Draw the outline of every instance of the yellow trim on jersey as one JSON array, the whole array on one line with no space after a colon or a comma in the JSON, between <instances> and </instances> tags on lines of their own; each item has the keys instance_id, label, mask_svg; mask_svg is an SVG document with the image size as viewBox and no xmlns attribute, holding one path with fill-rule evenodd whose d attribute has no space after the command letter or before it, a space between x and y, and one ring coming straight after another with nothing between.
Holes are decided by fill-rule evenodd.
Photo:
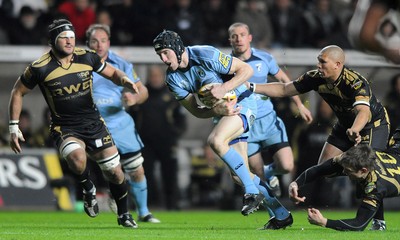
<instances>
[{"instance_id":1,"label":"yellow trim on jersey","mask_svg":"<svg viewBox=\"0 0 400 240\"><path fill-rule=\"evenodd\" d=\"M92 71L93 69L92 67L86 64L74 63L72 63L70 67L68 69L64 69L61 67L56 68L56 69L47 75L45 80L43 81L50 81L57 78L67 75L81 72L86 71Z\"/></svg>"},{"instance_id":2,"label":"yellow trim on jersey","mask_svg":"<svg viewBox=\"0 0 400 240\"><path fill-rule=\"evenodd\" d=\"M396 181L396 179L382 175L380 175L381 178L393 184L397 189L398 193L400 193L400 185L398 181Z\"/></svg>"},{"instance_id":3,"label":"yellow trim on jersey","mask_svg":"<svg viewBox=\"0 0 400 240\"><path fill-rule=\"evenodd\" d=\"M50 179L58 179L63 177L62 169L61 168L57 154L53 153L48 153L43 155L43 157L46 167L48 175ZM67 187L62 187L60 188L55 188L54 187L53 192L57 198L58 202L58 206L63 210L71 210L73 209L72 204L70 198L69 192Z\"/></svg>"}]
</instances>

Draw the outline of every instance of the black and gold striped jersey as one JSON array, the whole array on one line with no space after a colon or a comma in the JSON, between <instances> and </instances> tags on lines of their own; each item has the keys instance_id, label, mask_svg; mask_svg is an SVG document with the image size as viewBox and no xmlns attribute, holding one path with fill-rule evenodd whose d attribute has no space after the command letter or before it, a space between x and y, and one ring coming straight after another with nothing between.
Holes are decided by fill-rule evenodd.
<instances>
[{"instance_id":1,"label":"black and gold striped jersey","mask_svg":"<svg viewBox=\"0 0 400 240\"><path fill-rule=\"evenodd\" d=\"M304 93L312 90L317 91L322 98L327 102L335 113L338 119L338 123L345 128L350 128L355 120L356 115L353 109L356 105L363 104L370 107L371 115L369 120L364 129L369 129L378 126L383 122L387 123L388 120L386 112L383 106L372 92L369 82L359 73L346 67L344 67L340 76L333 84L320 76L318 70L312 70L307 72L294 81L294 85L299 93Z\"/></svg>"},{"instance_id":2,"label":"black and gold striped jersey","mask_svg":"<svg viewBox=\"0 0 400 240\"><path fill-rule=\"evenodd\" d=\"M93 85L92 72L94 71L99 73L105 68L106 64L94 51L87 50L79 48L75 48L71 62L68 66L63 66L52 53L51 51L44 54L37 60L31 63L20 77L21 81L27 88L32 89L38 85L50 109L53 124L66 126L87 124L94 120L100 119L100 115L93 100L92 93L92 83Z\"/></svg>"},{"instance_id":3,"label":"black and gold striped jersey","mask_svg":"<svg viewBox=\"0 0 400 240\"><path fill-rule=\"evenodd\" d=\"M389 148L388 150L375 152L376 157L376 167L375 171L369 173L369 174L365 180L357 183L357 197L361 198L364 203L369 205L375 208L379 206L382 202L384 198L400 196L400 153L399 149L395 148Z\"/></svg>"}]
</instances>

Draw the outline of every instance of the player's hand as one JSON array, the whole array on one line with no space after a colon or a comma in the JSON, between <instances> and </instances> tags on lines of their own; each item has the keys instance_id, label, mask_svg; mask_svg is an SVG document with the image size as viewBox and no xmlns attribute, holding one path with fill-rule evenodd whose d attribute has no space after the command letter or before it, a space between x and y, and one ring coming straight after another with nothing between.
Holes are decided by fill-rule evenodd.
<instances>
[{"instance_id":1,"label":"player's hand","mask_svg":"<svg viewBox=\"0 0 400 240\"><path fill-rule=\"evenodd\" d=\"M129 91L124 91L122 94L122 99L124 103L125 106L132 106L136 104L137 103L137 99L138 95L133 93Z\"/></svg>"},{"instance_id":2,"label":"player's hand","mask_svg":"<svg viewBox=\"0 0 400 240\"><path fill-rule=\"evenodd\" d=\"M208 97L218 99L222 99L228 91L225 88L223 84L219 84L217 85L213 85L210 90L206 93L205 97Z\"/></svg>"},{"instance_id":3,"label":"player's hand","mask_svg":"<svg viewBox=\"0 0 400 240\"><path fill-rule=\"evenodd\" d=\"M243 108L239 105L236 105L236 101L223 101L215 105L212 109L217 115L224 116L231 116L240 114L241 108Z\"/></svg>"},{"instance_id":4,"label":"player's hand","mask_svg":"<svg viewBox=\"0 0 400 240\"><path fill-rule=\"evenodd\" d=\"M19 140L25 142L25 139L23 135L18 126L19 125L9 125L10 135L10 146L12 150L16 153L21 153L22 151L21 147L19 143Z\"/></svg>"},{"instance_id":5,"label":"player's hand","mask_svg":"<svg viewBox=\"0 0 400 240\"><path fill-rule=\"evenodd\" d=\"M346 130L346 133L350 141L354 142L355 143L354 146L357 146L361 141L361 136L358 131L354 131L354 130L350 128Z\"/></svg>"},{"instance_id":6,"label":"player's hand","mask_svg":"<svg viewBox=\"0 0 400 240\"><path fill-rule=\"evenodd\" d=\"M318 209L313 208L309 208L308 211L308 220L310 224L321 226L325 227L327 222L327 219L324 217L323 216Z\"/></svg>"},{"instance_id":7,"label":"player's hand","mask_svg":"<svg viewBox=\"0 0 400 240\"><path fill-rule=\"evenodd\" d=\"M288 192L289 190L289 196L290 200L294 202L295 204L299 204L300 202L304 202L306 198L307 197L302 197L298 196L298 186L296 182L292 182L289 186Z\"/></svg>"},{"instance_id":8,"label":"player's hand","mask_svg":"<svg viewBox=\"0 0 400 240\"><path fill-rule=\"evenodd\" d=\"M313 118L311 112L311 111L302 104L300 104L302 105L298 107L299 113L304 121L308 124L311 124L312 120L313 122Z\"/></svg>"},{"instance_id":9,"label":"player's hand","mask_svg":"<svg viewBox=\"0 0 400 240\"><path fill-rule=\"evenodd\" d=\"M139 94L139 90L135 83L126 76L125 75L122 79L122 86L134 92L135 93Z\"/></svg>"}]
</instances>

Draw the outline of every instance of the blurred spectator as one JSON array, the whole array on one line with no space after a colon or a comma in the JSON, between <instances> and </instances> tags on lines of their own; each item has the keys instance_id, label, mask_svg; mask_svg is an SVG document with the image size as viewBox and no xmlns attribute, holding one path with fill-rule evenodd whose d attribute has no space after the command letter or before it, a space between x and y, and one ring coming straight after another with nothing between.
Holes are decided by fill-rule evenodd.
<instances>
[{"instance_id":1,"label":"blurred spectator","mask_svg":"<svg viewBox=\"0 0 400 240\"><path fill-rule=\"evenodd\" d=\"M301 13L292 1L293 0L274 0L274 4L268 10L268 15L270 19L272 25L273 33L273 38L272 47L277 48L291 48L300 47L303 45L304 27L304 21Z\"/></svg>"},{"instance_id":2,"label":"blurred spectator","mask_svg":"<svg viewBox=\"0 0 400 240\"><path fill-rule=\"evenodd\" d=\"M175 4L168 9L164 9L163 28L177 32L185 41L185 45L191 45L204 44L204 38L205 34L203 14L200 10L200 6L196 4L196 1L190 0L175 0Z\"/></svg>"},{"instance_id":3,"label":"blurred spectator","mask_svg":"<svg viewBox=\"0 0 400 240\"><path fill-rule=\"evenodd\" d=\"M209 207L218 203L222 197L222 193L221 184L222 174L224 170L224 166L223 161L219 159L212 149L208 144L204 144L201 155L193 155L191 159L192 168L190 189L191 187L191 200L194 205L203 206L207 206Z\"/></svg>"},{"instance_id":4,"label":"blurred spectator","mask_svg":"<svg viewBox=\"0 0 400 240\"><path fill-rule=\"evenodd\" d=\"M41 45L47 43L47 34L45 25L41 25L38 20L39 16L39 13L35 12L31 7L27 6L23 6L18 17L16 24L9 28L8 36L11 43L15 45Z\"/></svg>"},{"instance_id":5,"label":"blurred spectator","mask_svg":"<svg viewBox=\"0 0 400 240\"><path fill-rule=\"evenodd\" d=\"M32 137L32 145L33 147L44 148L54 148L56 149L54 142L50 136L51 113L48 107L47 106L43 111L42 120L42 124L34 133Z\"/></svg>"},{"instance_id":6,"label":"blurred spectator","mask_svg":"<svg viewBox=\"0 0 400 240\"><path fill-rule=\"evenodd\" d=\"M266 4L261 0L246 0L246 2L244 9L238 8L234 16L234 22L242 22L248 25L253 37L252 42L252 46L258 48L265 49L270 47L273 36L273 31L269 17L267 17Z\"/></svg>"},{"instance_id":7,"label":"blurred spectator","mask_svg":"<svg viewBox=\"0 0 400 240\"><path fill-rule=\"evenodd\" d=\"M107 7L113 20L113 24L112 33L116 38L112 39L112 43L115 45L131 45L133 41L133 35L134 23L138 13L135 5L134 7L134 0L121 0L118 4L114 4Z\"/></svg>"},{"instance_id":8,"label":"blurred spectator","mask_svg":"<svg viewBox=\"0 0 400 240\"><path fill-rule=\"evenodd\" d=\"M12 14L16 19L20 14L21 10L24 6L28 6L29 7L34 11L38 13L44 13L48 11L48 0L13 0L13 9Z\"/></svg>"},{"instance_id":9,"label":"blurred spectator","mask_svg":"<svg viewBox=\"0 0 400 240\"><path fill-rule=\"evenodd\" d=\"M400 46L400 34L399 30L397 26L400 26L400 23L394 24L396 23L396 19L392 17L393 18L387 17L389 18L384 19L381 24L379 28L379 31L376 33L375 38L384 46L388 46L386 47L394 49L399 46ZM387 15L390 16L396 16L394 15Z\"/></svg>"},{"instance_id":10,"label":"blurred spectator","mask_svg":"<svg viewBox=\"0 0 400 240\"><path fill-rule=\"evenodd\" d=\"M83 44L85 41L85 33L87 28L96 21L96 16L95 11L91 5L90 0L68 0L58 6L58 11L66 16L73 25L75 29L76 39L76 44Z\"/></svg>"},{"instance_id":11,"label":"blurred spectator","mask_svg":"<svg viewBox=\"0 0 400 240\"><path fill-rule=\"evenodd\" d=\"M335 44L340 45L337 43L331 43L331 37L338 34L342 34L341 22L337 14L332 10L330 0L316 0L314 8L304 13L304 18L306 22L307 27L305 33L306 33L305 42L308 46L315 48L322 48L330 44Z\"/></svg>"},{"instance_id":12,"label":"blurred spectator","mask_svg":"<svg viewBox=\"0 0 400 240\"><path fill-rule=\"evenodd\" d=\"M144 143L144 148L142 153L145 160L144 164L148 185L153 187L148 188L149 204L160 203L156 200L164 200L167 210L179 209L179 202L180 198L178 184L178 162L176 154L178 141L186 129L186 117L182 108L179 103L169 91L164 81L165 75L164 69L158 65L151 65L148 69L146 88L148 88L149 96L148 100L141 105L134 111L130 111L135 120L138 131ZM161 181L157 182L153 166L159 161L161 173ZM163 193L161 198L157 193L159 192ZM156 190L161 187L158 191Z\"/></svg>"},{"instance_id":13,"label":"blurred spectator","mask_svg":"<svg viewBox=\"0 0 400 240\"><path fill-rule=\"evenodd\" d=\"M202 2L202 9L204 21L205 33L204 43L208 45L219 47L225 47L229 45L226 35L226 30L230 25L232 21L232 15L227 5L232 3L222 0L207 0Z\"/></svg>"},{"instance_id":14,"label":"blurred spectator","mask_svg":"<svg viewBox=\"0 0 400 240\"><path fill-rule=\"evenodd\" d=\"M336 118L330 106L322 99L320 99L316 111L316 115L312 124L310 125L304 125L298 136L294 141L298 150L298 157L296 165L296 177L305 170L314 165L318 164L319 155L331 131L333 125ZM331 194L326 194L331 192L334 183L328 179L320 179L322 180L308 185L301 190L301 196L305 196L311 201L306 204L314 206L319 206L322 204L327 205L331 205L335 203L336 199L332 199Z\"/></svg>"},{"instance_id":15,"label":"blurred spectator","mask_svg":"<svg viewBox=\"0 0 400 240\"><path fill-rule=\"evenodd\" d=\"M400 126L400 73L393 76L390 83L390 88L384 98L384 105L387 109L390 120L391 125L390 130L390 135L391 137L396 128Z\"/></svg>"}]
</instances>

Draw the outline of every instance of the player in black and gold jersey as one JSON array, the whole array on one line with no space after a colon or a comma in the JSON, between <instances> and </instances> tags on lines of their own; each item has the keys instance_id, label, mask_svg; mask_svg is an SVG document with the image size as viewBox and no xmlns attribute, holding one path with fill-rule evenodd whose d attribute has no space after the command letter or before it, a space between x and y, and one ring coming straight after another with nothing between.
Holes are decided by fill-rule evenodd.
<instances>
[{"instance_id":1,"label":"player in black and gold jersey","mask_svg":"<svg viewBox=\"0 0 400 240\"><path fill-rule=\"evenodd\" d=\"M355 218L351 219L332 220L324 218L318 209L312 208L308 208L308 219L311 224L317 225L338 230L361 231L365 229L371 220L379 210L384 198L387 198L399 196L400 176L400 128L398 128L394 135L394 145L383 151L373 151L371 147L366 144L360 144L351 148L342 154L310 168L305 171L294 181L289 186L289 198L296 203L303 202L307 199L298 195L299 187L323 177L330 177L346 175L357 184L357 197L362 199ZM386 226L384 221L374 219L371 230L385 230Z\"/></svg>"},{"instance_id":2,"label":"player in black and gold jersey","mask_svg":"<svg viewBox=\"0 0 400 240\"><path fill-rule=\"evenodd\" d=\"M333 129L324 146L318 162L321 163L328 159L338 155L347 150L351 147L362 142L371 145L374 149L381 150L385 149L387 144L389 132L389 120L385 109L372 92L369 82L362 76L358 73L344 66L345 56L343 51L339 46L331 45L322 49L317 58L318 60L317 69L306 72L296 80L289 83L276 83L258 84L248 83L249 89L257 93L264 94L271 97L283 97L296 95L308 92L312 90L317 91L322 98L330 105L338 119Z\"/></svg>"},{"instance_id":3,"label":"player in black and gold jersey","mask_svg":"<svg viewBox=\"0 0 400 240\"><path fill-rule=\"evenodd\" d=\"M390 127L388 116L385 109L372 92L369 82L362 76L344 65L345 59L345 55L342 49L335 45L331 45L322 49L317 58L318 60L317 69L306 72L296 80L289 83L272 83L260 84L248 83L248 86L251 91L273 97L284 97L296 95L308 92L313 90L318 92L321 97L328 103L336 115L338 120L324 145L321 153L318 162L321 163L340 154L354 146L360 143L365 143L377 150L384 150L387 145ZM383 204L375 217L378 220L384 220L383 215Z\"/></svg>"},{"instance_id":4,"label":"player in black and gold jersey","mask_svg":"<svg viewBox=\"0 0 400 240\"><path fill-rule=\"evenodd\" d=\"M51 111L51 135L57 146L62 157L66 159L69 167L76 175L83 188L84 196L84 210L91 217L96 217L99 211L96 199L96 188L89 178L89 174L86 168L87 154L98 163L109 182L111 194L117 200L118 212L118 223L124 227L137 228L137 225L128 211L127 198L127 184L120 164L118 151L109 132L94 103L92 96L92 76L93 70L117 84L138 92L137 86L121 71L103 61L94 51L75 48L75 34L73 25L65 19L58 19L49 25L49 43L51 50L29 65L24 72L17 80L11 93L9 108L10 145L15 154L22 151L18 140L25 141L19 129L18 121L23 103L23 97L38 85Z\"/></svg>"}]
</instances>

